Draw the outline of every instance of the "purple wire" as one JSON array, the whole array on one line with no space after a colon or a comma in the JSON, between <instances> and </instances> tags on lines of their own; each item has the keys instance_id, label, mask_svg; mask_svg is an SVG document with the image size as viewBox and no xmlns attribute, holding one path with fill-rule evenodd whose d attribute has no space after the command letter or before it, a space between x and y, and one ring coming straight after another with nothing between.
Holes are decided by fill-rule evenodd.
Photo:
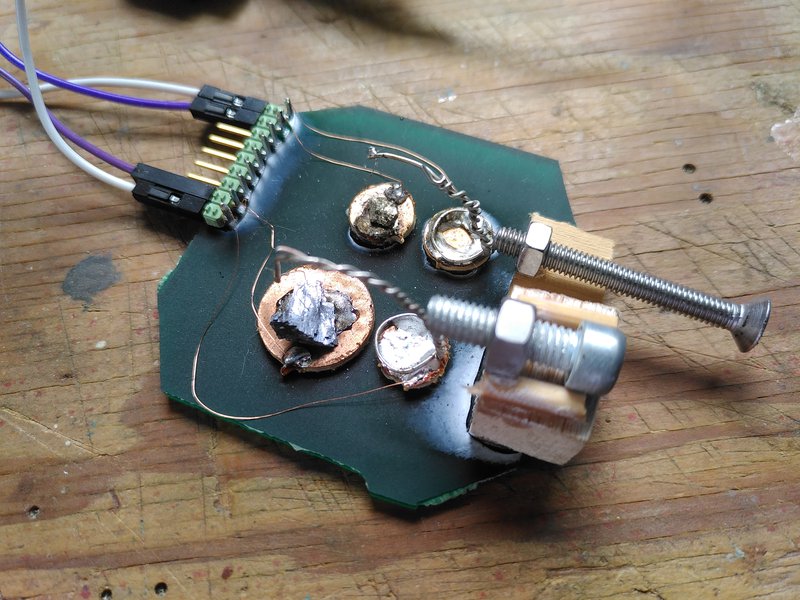
<instances>
[{"instance_id":1,"label":"purple wire","mask_svg":"<svg viewBox=\"0 0 800 600\"><path fill-rule=\"evenodd\" d=\"M70 91L98 98L103 100L145 108L168 110L189 110L191 103L186 101L170 101L140 98L113 93L76 84L37 69L36 72L39 79ZM24 62L0 42L0 56L2 56L19 69L24 70Z\"/></svg>"},{"instance_id":2,"label":"purple wire","mask_svg":"<svg viewBox=\"0 0 800 600\"><path fill-rule=\"evenodd\" d=\"M61 122L48 110L48 113L55 128L65 137L81 148L107 163L125 172L130 173L135 169L134 165L126 162L95 146L90 142L77 134ZM30 92L24 84L4 69L0 68L0 76L13 86L31 102L32 100Z\"/></svg>"}]
</instances>

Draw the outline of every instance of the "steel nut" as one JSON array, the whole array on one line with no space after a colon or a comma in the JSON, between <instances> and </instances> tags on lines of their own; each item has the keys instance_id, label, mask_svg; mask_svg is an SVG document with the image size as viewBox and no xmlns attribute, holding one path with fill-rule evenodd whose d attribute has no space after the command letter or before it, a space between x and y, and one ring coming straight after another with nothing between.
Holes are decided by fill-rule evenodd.
<instances>
[{"instance_id":1,"label":"steel nut","mask_svg":"<svg viewBox=\"0 0 800 600\"><path fill-rule=\"evenodd\" d=\"M498 377L516 379L522 371L527 361L526 348L533 331L535 320L535 310L533 305L506 297L499 309L494 330L493 338L486 348L484 367L485 371Z\"/></svg>"},{"instance_id":2,"label":"steel nut","mask_svg":"<svg viewBox=\"0 0 800 600\"><path fill-rule=\"evenodd\" d=\"M544 259L544 255L550 242L552 234L552 228L544 223L535 222L531 222L526 235L524 245L517 261L517 269L521 274L529 276L535 276L538 272Z\"/></svg>"}]
</instances>

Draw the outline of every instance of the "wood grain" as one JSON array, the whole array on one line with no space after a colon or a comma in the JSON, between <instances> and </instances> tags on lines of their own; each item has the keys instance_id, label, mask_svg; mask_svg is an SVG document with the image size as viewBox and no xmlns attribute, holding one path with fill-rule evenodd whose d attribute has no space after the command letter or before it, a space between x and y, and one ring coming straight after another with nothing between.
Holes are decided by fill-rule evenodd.
<instances>
[{"instance_id":1,"label":"wood grain","mask_svg":"<svg viewBox=\"0 0 800 600\"><path fill-rule=\"evenodd\" d=\"M767 293L775 310L761 345L741 356L727 334L622 298L612 298L628 338L628 356L619 384L601 406L593 436L583 451L563 469L530 462L519 471L438 509L410 514L372 503L358 478L170 403L159 391L157 283L177 262L193 229L146 210L127 196L93 182L55 152L28 109L16 103L0 110L0 519L0 595L4 598L99 598L106 588L117 598L151 598L162 581L170 598L754 598L797 598L800 594L800 357L798 165L769 139L770 128L800 103L800 6L797 1L595 0L591 2L442 0L381 2L306 0L162 3L145 0L30 0L31 30L39 67L72 77L111 74L217 85L275 99L290 95L299 110L358 103L559 159L579 226L616 241L616 260L736 300ZM62 94L48 97L63 121L112 153L183 172L199 154L201 126L184 115L122 108ZM68 297L60 287L70 269L89 255L110 255L121 280L86 303ZM15 48L11 2L0 8L3 41Z\"/></svg>"},{"instance_id":2,"label":"wood grain","mask_svg":"<svg viewBox=\"0 0 800 600\"><path fill-rule=\"evenodd\" d=\"M576 329L580 326L581 322L586 320L612 327L619 327L619 314L615 308L602 303L579 300L571 296L548 291L538 288L523 287L518 285L512 285L509 290L509 297L533 304L536 308L537 319L549 321L565 327Z\"/></svg>"}]
</instances>

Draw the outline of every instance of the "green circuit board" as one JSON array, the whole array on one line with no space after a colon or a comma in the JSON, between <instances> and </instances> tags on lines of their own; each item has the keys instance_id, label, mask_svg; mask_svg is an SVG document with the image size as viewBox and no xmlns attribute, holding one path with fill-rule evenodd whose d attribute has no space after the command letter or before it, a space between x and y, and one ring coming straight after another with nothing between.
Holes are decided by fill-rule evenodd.
<instances>
[{"instance_id":1,"label":"green circuit board","mask_svg":"<svg viewBox=\"0 0 800 600\"><path fill-rule=\"evenodd\" d=\"M275 227L275 243L292 246L310 254L370 270L394 282L423 304L432 294L444 294L496 306L506 293L515 268L512 258L496 255L472 277L455 278L432 269L426 262L420 242L422 224L436 212L456 204L415 169L387 160L373 166L403 181L415 199L418 219L416 230L403 246L387 251L369 251L351 242L345 211L351 199L363 188L383 181L379 176L322 161L315 154L369 167L366 145L328 139L311 131L306 125L338 134L378 140L410 148L440 164L460 188L479 200L493 224L524 228L534 210L552 219L573 222L559 167L556 161L370 109L357 107L296 114L292 133L269 160L268 167L250 198L250 207ZM198 408L191 394L192 363L198 343L221 302L223 306L208 329L199 355L196 382L198 396L217 412L241 416L273 412L318 399L348 396L388 384L377 368L374 348L368 347L347 365L331 373L279 375L279 366L262 345L250 304L250 292L259 267L270 251L269 227L247 214L235 231L203 230L192 241L175 270L164 280L159 291L162 389L170 398ZM471 398L467 389L479 374L483 350L455 343L448 369L440 384L407 394L397 387L238 425L359 474L373 497L411 508L441 503L513 468L514 457L489 448L467 436L466 424ZM372 290L377 323L402 311L390 298ZM273 279L269 268L256 286L256 303Z\"/></svg>"}]
</instances>

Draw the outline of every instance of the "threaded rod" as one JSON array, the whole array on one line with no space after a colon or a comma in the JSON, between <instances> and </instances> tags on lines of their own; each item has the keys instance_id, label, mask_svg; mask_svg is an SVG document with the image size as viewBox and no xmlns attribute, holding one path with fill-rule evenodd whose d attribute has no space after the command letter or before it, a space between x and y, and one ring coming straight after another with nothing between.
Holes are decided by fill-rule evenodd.
<instances>
[{"instance_id":1,"label":"threaded rod","mask_svg":"<svg viewBox=\"0 0 800 600\"><path fill-rule=\"evenodd\" d=\"M743 305L714 296L631 269L610 261L551 241L543 254L541 268L563 274L663 308L730 331L742 353L748 351L757 344L765 328L771 312L771 302L766 297ZM518 258L525 248L526 234L518 230L504 227L497 230L492 248L502 253Z\"/></svg>"},{"instance_id":2,"label":"threaded rod","mask_svg":"<svg viewBox=\"0 0 800 600\"><path fill-rule=\"evenodd\" d=\"M741 305L625 267L621 265L551 241L542 263L543 268L582 280L672 311L677 312L706 323L727 329L734 327L741 317Z\"/></svg>"},{"instance_id":3,"label":"threaded rod","mask_svg":"<svg viewBox=\"0 0 800 600\"><path fill-rule=\"evenodd\" d=\"M441 296L433 296L428 303L425 317L428 328L433 334L445 336L465 343L486 347L492 343L499 311L485 306ZM579 342L579 334L575 331L552 323L536 320L533 325L530 339L525 350L529 360L525 370L526 374L558 383L563 383L573 367Z\"/></svg>"}]
</instances>

